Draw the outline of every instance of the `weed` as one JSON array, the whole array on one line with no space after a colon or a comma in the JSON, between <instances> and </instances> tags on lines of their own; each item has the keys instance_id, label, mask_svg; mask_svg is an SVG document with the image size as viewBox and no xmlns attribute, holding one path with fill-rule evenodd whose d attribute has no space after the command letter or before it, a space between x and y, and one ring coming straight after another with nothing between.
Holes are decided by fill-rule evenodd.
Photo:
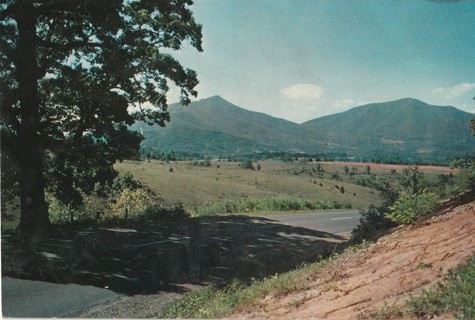
<instances>
[{"instance_id":1,"label":"weed","mask_svg":"<svg viewBox=\"0 0 475 320\"><path fill-rule=\"evenodd\" d=\"M418 317L431 317L447 312L453 313L457 319L475 319L475 255L467 263L450 272L444 281L435 288L429 291L425 291L420 295L416 297L412 297L407 304L410 312L414 314Z\"/></svg>"},{"instance_id":2,"label":"weed","mask_svg":"<svg viewBox=\"0 0 475 320\"><path fill-rule=\"evenodd\" d=\"M412 316L417 318L431 319L439 316L444 313L452 313L456 319L475 319L475 255L467 263L457 268L449 273L446 279L430 290L425 290L420 294L416 296L412 296L406 303L400 306L388 306L386 305L379 310L360 314L358 319L386 319L399 318L403 317L408 318ZM416 267L421 268L433 267L429 264L421 263Z\"/></svg>"},{"instance_id":3,"label":"weed","mask_svg":"<svg viewBox=\"0 0 475 320\"><path fill-rule=\"evenodd\" d=\"M430 269L432 268L432 264L430 263L428 263L420 262L417 266L416 268L419 269Z\"/></svg>"}]
</instances>

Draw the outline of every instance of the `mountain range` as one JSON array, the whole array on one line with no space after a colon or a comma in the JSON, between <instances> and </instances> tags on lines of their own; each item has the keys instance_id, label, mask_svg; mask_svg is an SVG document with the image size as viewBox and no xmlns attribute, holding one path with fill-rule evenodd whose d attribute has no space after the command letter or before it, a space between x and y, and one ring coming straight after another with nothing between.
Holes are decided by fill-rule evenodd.
<instances>
[{"instance_id":1,"label":"mountain range","mask_svg":"<svg viewBox=\"0 0 475 320\"><path fill-rule=\"evenodd\" d=\"M408 98L382 103L375 103L353 108L344 112L315 119L299 124L241 108L217 96L193 102L187 108L175 103L169 106L171 120L165 128L136 123L132 129L143 132L145 138L141 149L146 150L200 157L205 156L226 158L259 154L270 154L285 153L290 154L331 155L368 161L376 157L384 160L423 161L447 161L462 157L475 157L475 137L471 136L468 124L473 115L450 106L432 106L416 99Z\"/></svg>"}]
</instances>

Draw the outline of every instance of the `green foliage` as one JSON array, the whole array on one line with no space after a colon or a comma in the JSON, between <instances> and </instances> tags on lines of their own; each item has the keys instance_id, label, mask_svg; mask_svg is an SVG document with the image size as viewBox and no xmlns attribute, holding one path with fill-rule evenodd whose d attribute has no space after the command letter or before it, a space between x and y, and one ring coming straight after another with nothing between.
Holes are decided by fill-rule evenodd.
<instances>
[{"instance_id":1,"label":"green foliage","mask_svg":"<svg viewBox=\"0 0 475 320\"><path fill-rule=\"evenodd\" d=\"M342 180L339 174L338 174L334 172L332 172L330 177L332 180L336 180L338 181Z\"/></svg>"},{"instance_id":2,"label":"green foliage","mask_svg":"<svg viewBox=\"0 0 475 320\"><path fill-rule=\"evenodd\" d=\"M240 168L245 169L251 170L255 170L254 166L252 162L253 161L248 160L246 161L245 161L240 164Z\"/></svg>"},{"instance_id":3,"label":"green foliage","mask_svg":"<svg viewBox=\"0 0 475 320\"><path fill-rule=\"evenodd\" d=\"M371 204L370 208L361 212L361 217L358 225L352 232L352 241L358 243L364 240L369 240L377 237L381 233L387 230L395 225L391 220L386 217L385 211L383 206L377 207Z\"/></svg>"},{"instance_id":4,"label":"green foliage","mask_svg":"<svg viewBox=\"0 0 475 320\"><path fill-rule=\"evenodd\" d=\"M342 208L342 205L335 202L330 202L322 200L311 200L292 197L275 197L256 199L252 199L246 197L235 200L231 200L218 202L196 209L196 215L203 216L240 213L266 211L282 211L311 210L334 209Z\"/></svg>"},{"instance_id":5,"label":"green foliage","mask_svg":"<svg viewBox=\"0 0 475 320\"><path fill-rule=\"evenodd\" d=\"M136 220L149 220L153 221L170 220L174 220L188 218L190 217L189 213L186 211L181 203L174 205L170 207L162 207L159 203L155 202L147 207L144 211L137 215Z\"/></svg>"},{"instance_id":6,"label":"green foliage","mask_svg":"<svg viewBox=\"0 0 475 320\"><path fill-rule=\"evenodd\" d=\"M133 190L126 188L118 195L114 202L111 206L111 214L116 216L129 218L130 217L134 217L144 212L146 208L150 206L155 200L143 189L137 189Z\"/></svg>"},{"instance_id":7,"label":"green foliage","mask_svg":"<svg viewBox=\"0 0 475 320\"><path fill-rule=\"evenodd\" d=\"M450 272L446 279L435 288L428 291L423 291L423 293L410 299L407 304L409 313L416 315L419 318L433 318L447 312L452 313L456 319L475 319L475 255L464 265L459 267L455 270Z\"/></svg>"},{"instance_id":8,"label":"green foliage","mask_svg":"<svg viewBox=\"0 0 475 320\"><path fill-rule=\"evenodd\" d=\"M72 209L70 205L66 205L54 197L47 194L48 208L51 221L54 224L63 224L67 223L71 221L71 215L74 215L74 209Z\"/></svg>"},{"instance_id":9,"label":"green foliage","mask_svg":"<svg viewBox=\"0 0 475 320\"><path fill-rule=\"evenodd\" d=\"M457 168L460 170L455 179L455 184L457 188L457 191L462 192L466 190L471 190L475 189L475 161L466 159L460 159L450 163L451 168Z\"/></svg>"},{"instance_id":10,"label":"green foliage","mask_svg":"<svg viewBox=\"0 0 475 320\"><path fill-rule=\"evenodd\" d=\"M325 171L319 163L316 165L304 166L287 169L287 172L294 175L300 175L304 174L312 176L317 176L322 177Z\"/></svg>"},{"instance_id":11,"label":"green foliage","mask_svg":"<svg viewBox=\"0 0 475 320\"><path fill-rule=\"evenodd\" d=\"M365 174L369 175L371 171L371 167L370 166L366 166L365 169Z\"/></svg>"},{"instance_id":12,"label":"green foliage","mask_svg":"<svg viewBox=\"0 0 475 320\"><path fill-rule=\"evenodd\" d=\"M417 218L431 212L437 205L438 198L436 194L427 191L427 190L414 194L404 189L399 195L398 199L395 201L393 205L389 207L390 212L385 216L397 224L405 224L412 223Z\"/></svg>"},{"instance_id":13,"label":"green foliage","mask_svg":"<svg viewBox=\"0 0 475 320\"><path fill-rule=\"evenodd\" d=\"M201 161L196 161L190 162L190 165L194 166L207 167L211 167L211 162L209 158L207 158Z\"/></svg>"},{"instance_id":14,"label":"green foliage","mask_svg":"<svg viewBox=\"0 0 475 320\"><path fill-rule=\"evenodd\" d=\"M51 1L35 3L31 1L9 0L0 5L0 95L2 99L1 125L2 137L2 153L7 149L19 166L17 181L20 185L20 196L23 200L21 227L44 229L48 221L44 196L45 186L59 201L72 207L80 207L84 195L90 194L97 182L104 184L111 182L116 174L112 167L115 161L138 157L138 149L143 136L137 132L130 132L128 127L137 121L163 126L170 120L166 95L171 81L180 89L181 104L190 104L190 96L196 96L197 75L194 71L183 67L167 52L180 50L185 42L201 52L201 26L196 23L188 7L193 2L186 0L169 2L151 1ZM129 113L130 105L138 106L137 112Z\"/></svg>"}]
</instances>

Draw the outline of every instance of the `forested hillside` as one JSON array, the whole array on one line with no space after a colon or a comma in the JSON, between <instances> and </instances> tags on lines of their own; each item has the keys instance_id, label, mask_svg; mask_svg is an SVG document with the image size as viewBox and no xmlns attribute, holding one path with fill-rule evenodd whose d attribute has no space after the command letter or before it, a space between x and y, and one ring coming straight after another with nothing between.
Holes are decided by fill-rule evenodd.
<instances>
[{"instance_id":1,"label":"forested hillside","mask_svg":"<svg viewBox=\"0 0 475 320\"><path fill-rule=\"evenodd\" d=\"M468 125L472 115L452 107L433 106L418 100L409 98L383 103L376 103L353 108L345 112L316 119L300 124L272 117L266 114L249 111L234 105L218 96L194 102L188 108L177 105L170 105L171 123L165 128L138 123L133 128L144 133L145 139L141 145L145 156L162 152L193 156L228 157L258 154L299 153L314 155L338 155L342 158L356 158L367 161L410 162L445 162L462 157L469 158L474 156L475 142L471 137Z\"/></svg>"}]
</instances>

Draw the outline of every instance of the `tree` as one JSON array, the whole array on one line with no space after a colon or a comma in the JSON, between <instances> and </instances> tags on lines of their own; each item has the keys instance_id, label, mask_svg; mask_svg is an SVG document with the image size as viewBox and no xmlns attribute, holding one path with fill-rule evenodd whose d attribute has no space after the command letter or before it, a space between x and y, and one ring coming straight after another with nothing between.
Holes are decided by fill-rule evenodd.
<instances>
[{"instance_id":1,"label":"tree","mask_svg":"<svg viewBox=\"0 0 475 320\"><path fill-rule=\"evenodd\" d=\"M349 173L349 169L348 166L344 166L344 173L347 174Z\"/></svg>"},{"instance_id":2,"label":"tree","mask_svg":"<svg viewBox=\"0 0 475 320\"><path fill-rule=\"evenodd\" d=\"M245 161L244 161L239 165L242 169L255 170L254 166L252 162L253 161L247 160Z\"/></svg>"},{"instance_id":3,"label":"tree","mask_svg":"<svg viewBox=\"0 0 475 320\"><path fill-rule=\"evenodd\" d=\"M45 188L50 188L63 201L74 204L81 201L78 191L89 192L96 182L104 183L112 181L115 175L112 165L136 152L142 137L128 130L128 126L138 121L164 126L169 119L166 96L170 82L180 88L182 104L189 104L191 96L198 95L194 89L198 82L196 74L193 70L183 68L170 54L182 48L184 42L201 52L201 26L196 23L190 10L191 0L154 1L150 0L133 1L115 0L104 1L88 0L4 0L0 6L0 73L2 154L9 154L18 169L13 174L18 182L21 205L20 229L24 235L41 231L49 226L48 210L45 200ZM137 111L128 113L129 106L134 106Z\"/></svg>"}]
</instances>

